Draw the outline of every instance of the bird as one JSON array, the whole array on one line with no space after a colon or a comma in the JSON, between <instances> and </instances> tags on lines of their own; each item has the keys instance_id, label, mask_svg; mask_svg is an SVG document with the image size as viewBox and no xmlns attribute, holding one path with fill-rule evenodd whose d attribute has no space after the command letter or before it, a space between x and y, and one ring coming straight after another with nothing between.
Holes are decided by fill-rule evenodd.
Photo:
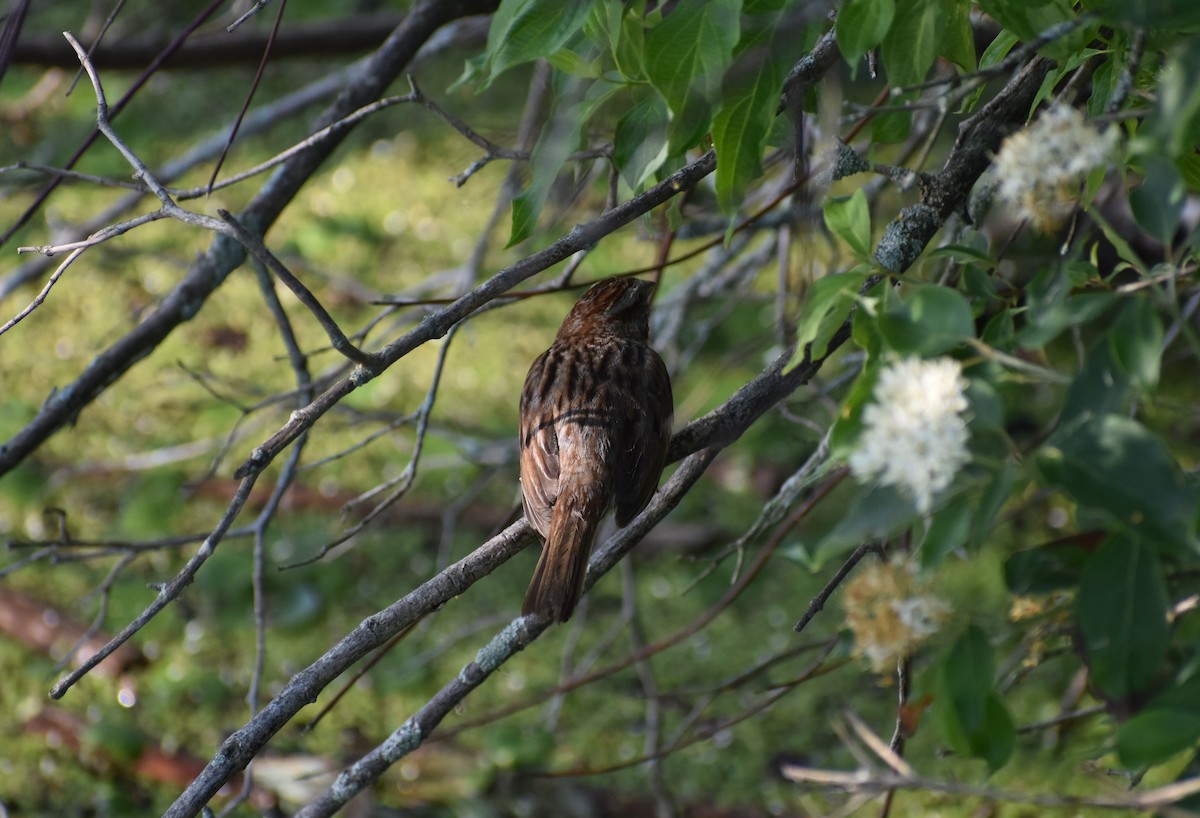
<instances>
[{"instance_id":1,"label":"bird","mask_svg":"<svg viewBox=\"0 0 1200 818\"><path fill-rule=\"evenodd\" d=\"M546 540L522 605L522 615L559 623L569 620L580 597L588 559L603 516L614 506L616 525L624 527L649 503L664 468L673 420L673 399L667 367L648 343L650 307L656 286L653 282L630 278L606 278L585 292L565 317L551 346L535 359L528 372L520 400L520 475L524 516Z\"/></svg>"}]
</instances>

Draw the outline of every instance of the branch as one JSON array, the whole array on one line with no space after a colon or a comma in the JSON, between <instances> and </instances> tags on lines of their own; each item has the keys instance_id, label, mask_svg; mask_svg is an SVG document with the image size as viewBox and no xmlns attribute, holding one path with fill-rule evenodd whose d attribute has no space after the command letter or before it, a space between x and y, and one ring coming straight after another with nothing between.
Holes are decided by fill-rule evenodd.
<instances>
[{"instance_id":1,"label":"branch","mask_svg":"<svg viewBox=\"0 0 1200 818\"><path fill-rule=\"evenodd\" d=\"M990 164L991 158L1010 129L1024 123L1034 98L1052 63L1036 55L991 101L961 125L954 147L941 171L930 176L921 201L904 209L885 229L876 249L875 260L890 272L899 276L915 262L949 215L963 207L974 184Z\"/></svg>"},{"instance_id":2,"label":"branch","mask_svg":"<svg viewBox=\"0 0 1200 818\"><path fill-rule=\"evenodd\" d=\"M335 384L306 407L296 412L278 432L254 451L234 474L239 477L262 470L299 434L352 391L367 383L395 362L424 343L444 336L452 326L519 283L584 249L690 187L713 171L716 165L715 154L710 151L673 174L662 182L586 224L577 226L569 233L550 246L508 267L444 308L429 315L416 327L387 345L374 356L378 364L369 369L360 365L347 377Z\"/></svg>"},{"instance_id":3,"label":"branch","mask_svg":"<svg viewBox=\"0 0 1200 818\"><path fill-rule=\"evenodd\" d=\"M110 385L141 360L181 324L191 319L245 257L245 250L226 235L215 237L207 252L194 263L187 276L166 296L154 313L93 360L78 378L49 397L32 421L0 448L0 475L5 474L36 450L47 438L69 423ZM424 0L415 5L402 23L321 118L318 128L345 116L380 97L425 41L441 26L458 17L489 10L496 4L490 0ZM265 232L314 172L348 133L342 130L330 138L293 157L277 169L238 218L251 231Z\"/></svg>"},{"instance_id":4,"label":"branch","mask_svg":"<svg viewBox=\"0 0 1200 818\"><path fill-rule=\"evenodd\" d=\"M52 699L59 699L80 679L123 644L172 601L189 585L199 569L211 555L240 512L255 482L256 476L242 481L234 501L230 505L213 531L174 579L160 588L153 602L136 618L99 650L53 686L49 694Z\"/></svg>"},{"instance_id":5,"label":"branch","mask_svg":"<svg viewBox=\"0 0 1200 818\"><path fill-rule=\"evenodd\" d=\"M228 211L218 208L218 214L240 244L277 277L315 317L329 338L331 347L355 363L370 367L374 362L372 356L355 347L325 308L313 294L265 245L261 239L250 232Z\"/></svg>"},{"instance_id":6,"label":"branch","mask_svg":"<svg viewBox=\"0 0 1200 818\"><path fill-rule=\"evenodd\" d=\"M402 23L402 15L393 11L342 18L298 22L282 26L271 49L273 58L315 58L326 60L337 56L362 54L379 47L390 32ZM230 34L222 28L192 38L175 52L163 66L168 69L211 69L229 65L253 64L259 61L265 47L268 32L249 27ZM113 42L102 43L91 55L101 69L141 69L165 48L166 42L161 36L151 35L129 36ZM72 68L76 62L71 52L63 47L58 33L25 32L11 54L15 64ZM471 43L479 43L487 36L487 18L478 18L466 30Z\"/></svg>"},{"instance_id":7,"label":"branch","mask_svg":"<svg viewBox=\"0 0 1200 818\"><path fill-rule=\"evenodd\" d=\"M309 667L295 675L280 694L242 728L234 733L166 814L167 818L194 816L227 781L255 757L268 740L341 673L422 616L451 601L535 539L532 530L523 518L384 610L368 618ZM727 403L681 430L673 441L672 452L694 445L692 460L680 467L640 517L619 532L594 555L585 582L586 589L615 564L678 501L721 447L733 441L765 412L816 373L825 359L800 365L783 378L778 374L791 355L785 352L773 365L737 392ZM493 661L503 661L536 637L535 627L518 618L483 651L479 660L439 695L462 698L490 674ZM399 730L378 754L392 754L399 747L421 742L421 732ZM443 700L437 697L414 717L427 719L426 726L436 725L444 714L436 715ZM831 352L848 338L848 328L831 343ZM696 432L704 429L707 440Z\"/></svg>"},{"instance_id":8,"label":"branch","mask_svg":"<svg viewBox=\"0 0 1200 818\"><path fill-rule=\"evenodd\" d=\"M332 815L365 787L373 783L393 763L416 749L457 705L506 661L524 648L550 627L550 623L519 616L496 635L459 674L436 694L386 740L341 773L328 791L297 813L297 818L314 818ZM627 552L663 517L672 510L704 472L715 455L716 450L706 450L691 457L681 465L638 517L615 535L589 566L585 590L615 564L615 559L605 562L605 553Z\"/></svg>"},{"instance_id":9,"label":"branch","mask_svg":"<svg viewBox=\"0 0 1200 818\"><path fill-rule=\"evenodd\" d=\"M292 677L282 691L242 728L225 740L220 750L165 814L166 818L196 815L228 780L254 758L266 743L304 707L315 701L320 691L352 665L429 611L447 603L464 592L474 583L534 541L534 530L523 519L512 525L461 560L442 571L385 609L367 618L312 664Z\"/></svg>"},{"instance_id":10,"label":"branch","mask_svg":"<svg viewBox=\"0 0 1200 818\"><path fill-rule=\"evenodd\" d=\"M257 110L248 116L242 132L244 137L264 130L281 121L297 115L300 110L325 97L333 95L349 82L355 72L348 68L332 73L271 104ZM124 196L95 216L80 224L64 228L65 240L83 240L90 234L108 229L108 225L139 204L146 191L144 185L124 181L121 185L135 188L136 193ZM196 146L177 159L166 163L157 175L160 180L166 182L177 178L195 166L208 161L218 155L225 140L224 132L218 132L204 139ZM49 266L45 258L25 263L0 279L0 299L4 298L40 274ZM24 168L72 179L80 178L73 171L58 169L44 169L28 165ZM97 184L115 184L116 180L89 180ZM184 192L172 191L178 200L189 198ZM22 166L18 163L0 171L20 170ZM36 252L43 252L42 248L31 248Z\"/></svg>"}]
</instances>

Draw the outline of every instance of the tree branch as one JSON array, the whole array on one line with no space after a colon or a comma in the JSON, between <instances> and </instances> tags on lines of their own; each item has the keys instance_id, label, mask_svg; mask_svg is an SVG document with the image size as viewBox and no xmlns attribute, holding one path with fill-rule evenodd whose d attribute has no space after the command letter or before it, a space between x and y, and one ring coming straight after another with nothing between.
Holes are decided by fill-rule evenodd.
<instances>
[{"instance_id":1,"label":"tree branch","mask_svg":"<svg viewBox=\"0 0 1200 818\"><path fill-rule=\"evenodd\" d=\"M324 60L340 55L363 54L381 46L389 33L402 23L402 15L394 12L293 23L281 27L272 49L272 58L318 58ZM164 69L213 69L233 64L256 63L261 58L268 35L266 30L248 27L232 33L221 30L192 37L165 62ZM91 55L97 67L107 70L144 68L167 44L166 39L154 33L101 43ZM77 64L71 51L63 46L59 33L25 32L11 53L15 64L73 68ZM486 18L479 18L470 29L472 43L480 41L487 34Z\"/></svg>"},{"instance_id":2,"label":"tree branch","mask_svg":"<svg viewBox=\"0 0 1200 818\"><path fill-rule=\"evenodd\" d=\"M245 259L245 250L229 237L220 234L194 264L186 277L169 293L154 313L106 350L96 357L75 381L55 391L26 426L0 448L0 476L8 472L32 453L51 435L70 422L105 389L146 356L176 328L193 317L206 300ZM321 118L318 128L341 118L380 97L425 41L442 25L456 18L493 9L495 0L421 0ZM321 164L349 132L343 130L286 161L273 174L238 218L249 230L264 233Z\"/></svg>"}]
</instances>

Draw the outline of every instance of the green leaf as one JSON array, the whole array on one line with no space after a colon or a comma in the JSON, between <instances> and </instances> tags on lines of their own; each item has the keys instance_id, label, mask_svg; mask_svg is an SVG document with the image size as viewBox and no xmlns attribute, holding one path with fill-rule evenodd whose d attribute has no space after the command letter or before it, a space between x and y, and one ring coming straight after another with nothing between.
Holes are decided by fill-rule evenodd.
<instances>
[{"instance_id":1,"label":"green leaf","mask_svg":"<svg viewBox=\"0 0 1200 818\"><path fill-rule=\"evenodd\" d=\"M1153 550L1134 538L1119 535L1111 537L1088 562L1081 578L1076 608L1078 624L1083 637L1091 682L1110 699L1122 701L1148 688L1159 671L1169 643L1168 600L1161 570Z\"/></svg>"},{"instance_id":2,"label":"green leaf","mask_svg":"<svg viewBox=\"0 0 1200 818\"><path fill-rule=\"evenodd\" d=\"M886 344L898 353L930 356L945 352L974 337L974 317L967 301L957 290L938 285L915 285L907 298L892 305L878 317L877 323Z\"/></svg>"},{"instance_id":3,"label":"green leaf","mask_svg":"<svg viewBox=\"0 0 1200 818\"><path fill-rule=\"evenodd\" d=\"M668 113L667 107L658 94L651 91L645 94L618 122L615 130L613 150L615 163L622 177L632 190L638 190L645 180L661 166L667 155L667 135Z\"/></svg>"},{"instance_id":4,"label":"green leaf","mask_svg":"<svg viewBox=\"0 0 1200 818\"><path fill-rule=\"evenodd\" d=\"M1198 493L1195 483L1184 475L1163 441L1135 420L1120 415L1108 414L1096 416L1082 414L1066 427L1058 429L1037 457L1037 466L1048 484L1066 491L1078 504L1101 513L1126 530L1141 534L1167 553L1189 553L1195 549Z\"/></svg>"},{"instance_id":5,"label":"green leaf","mask_svg":"<svg viewBox=\"0 0 1200 818\"><path fill-rule=\"evenodd\" d=\"M830 448L834 456L839 458L847 456L857 442L862 428L862 414L864 406L870 402L879 373L878 359L872 356L867 362L851 387L839 410L837 417L830 434ZM861 314L865 311L860 309L856 316Z\"/></svg>"},{"instance_id":6,"label":"green leaf","mask_svg":"<svg viewBox=\"0 0 1200 818\"><path fill-rule=\"evenodd\" d=\"M1082 368L1068 388L1058 422L1061 427L1067 427L1084 418L1113 413L1118 415L1126 407L1129 393L1129 378L1122 372L1113 359L1111 351L1113 345L1106 343L1098 343L1086 354Z\"/></svg>"},{"instance_id":7,"label":"green leaf","mask_svg":"<svg viewBox=\"0 0 1200 818\"><path fill-rule=\"evenodd\" d=\"M1101 63L1093 74L1091 86L1091 94L1088 100L1088 117L1093 119L1104 114L1121 72L1121 58L1115 53Z\"/></svg>"},{"instance_id":8,"label":"green leaf","mask_svg":"<svg viewBox=\"0 0 1200 818\"><path fill-rule=\"evenodd\" d=\"M1118 367L1131 378L1133 382L1144 389L1151 391L1156 387L1159 379L1164 337L1164 328L1150 298L1143 296L1136 296L1127 302L1120 312L1109 335L1110 346L1113 358Z\"/></svg>"},{"instance_id":9,"label":"green leaf","mask_svg":"<svg viewBox=\"0 0 1200 818\"><path fill-rule=\"evenodd\" d=\"M546 57L551 66L562 72L575 76L587 78L599 78L601 74L599 65L596 61L587 59L578 53L568 48L561 48Z\"/></svg>"},{"instance_id":10,"label":"green leaf","mask_svg":"<svg viewBox=\"0 0 1200 818\"><path fill-rule=\"evenodd\" d=\"M1193 153L1188 153L1176 157L1175 163L1180 173L1180 176L1189 192L1194 193L1200 192L1200 155Z\"/></svg>"},{"instance_id":11,"label":"green leaf","mask_svg":"<svg viewBox=\"0 0 1200 818\"><path fill-rule=\"evenodd\" d=\"M732 60L733 50L739 39L741 2L737 0L682 0L645 37L646 71L650 81L665 99L672 114L669 142L671 154L679 153L699 143L710 125L713 106L723 77Z\"/></svg>"},{"instance_id":12,"label":"green leaf","mask_svg":"<svg viewBox=\"0 0 1200 818\"><path fill-rule=\"evenodd\" d=\"M993 67L1004 60L1014 46L1019 42L1019 37L1007 30L1001 30L984 51L980 58L978 69L982 71ZM985 91L986 86L981 84L974 92L964 99L960 110L965 113L974 110Z\"/></svg>"},{"instance_id":13,"label":"green leaf","mask_svg":"<svg viewBox=\"0 0 1200 818\"><path fill-rule=\"evenodd\" d=\"M1104 218L1097 208L1089 207L1086 212L1100 227L1106 238L1121 259L1142 274L1146 274L1147 266L1133 249L1126 237Z\"/></svg>"},{"instance_id":14,"label":"green leaf","mask_svg":"<svg viewBox=\"0 0 1200 818\"><path fill-rule=\"evenodd\" d=\"M1036 3L1025 0L979 0L982 9L1023 41L1030 42L1055 25L1074 18L1073 10L1067 0L1040 0ZM1040 49L1048 56L1057 60L1064 60L1085 42L1076 30L1075 35L1057 39Z\"/></svg>"},{"instance_id":15,"label":"green leaf","mask_svg":"<svg viewBox=\"0 0 1200 818\"><path fill-rule=\"evenodd\" d=\"M903 87L921 83L935 61L946 20L946 0L905 0L903 11L892 23L882 43L881 55L888 80L893 87Z\"/></svg>"},{"instance_id":16,"label":"green leaf","mask_svg":"<svg viewBox=\"0 0 1200 818\"><path fill-rule=\"evenodd\" d=\"M1154 110L1145 123L1144 131L1153 136L1157 143L1152 150L1170 157L1177 157L1191 152L1200 139L1200 84L1195 80L1200 74L1200 41L1193 37L1180 44L1169 57L1160 74Z\"/></svg>"},{"instance_id":17,"label":"green leaf","mask_svg":"<svg viewBox=\"0 0 1200 818\"><path fill-rule=\"evenodd\" d=\"M1116 736L1116 748L1123 764L1132 769L1142 769L1167 760L1171 757L1194 746L1200 739L1200 673L1156 697L1140 712L1118 729Z\"/></svg>"},{"instance_id":18,"label":"green leaf","mask_svg":"<svg viewBox=\"0 0 1200 818\"><path fill-rule=\"evenodd\" d=\"M1152 28L1164 31L1180 29L1200 25L1200 6L1186 0L1084 0L1084 6L1104 16L1110 21L1127 25L1131 27Z\"/></svg>"},{"instance_id":19,"label":"green leaf","mask_svg":"<svg viewBox=\"0 0 1200 818\"><path fill-rule=\"evenodd\" d=\"M969 379L966 393L970 408L970 425L972 430L995 429L1002 429L1005 421L1004 407L999 395L993 385L988 381L982 378L973 377Z\"/></svg>"},{"instance_id":20,"label":"green leaf","mask_svg":"<svg viewBox=\"0 0 1200 818\"><path fill-rule=\"evenodd\" d=\"M1142 183L1131 190L1129 196L1131 209L1139 225L1148 233L1166 245L1170 245L1177 229L1186 203L1186 190L1179 172L1174 163L1164 156L1150 156L1143 160L1146 172Z\"/></svg>"},{"instance_id":21,"label":"green leaf","mask_svg":"<svg viewBox=\"0 0 1200 818\"><path fill-rule=\"evenodd\" d=\"M966 0L948 0L946 7L947 18L938 47L938 53L956 65L966 73L976 69L976 54L973 28L970 17L971 3Z\"/></svg>"},{"instance_id":22,"label":"green leaf","mask_svg":"<svg viewBox=\"0 0 1200 818\"><path fill-rule=\"evenodd\" d=\"M975 498L965 494L934 515L920 551L921 566L930 567L939 564L944 557L965 544L970 532Z\"/></svg>"},{"instance_id":23,"label":"green leaf","mask_svg":"<svg viewBox=\"0 0 1200 818\"><path fill-rule=\"evenodd\" d=\"M846 0L839 9L835 27L839 50L848 63L852 66L869 50L879 45L890 28L895 15L895 0Z\"/></svg>"},{"instance_id":24,"label":"green leaf","mask_svg":"<svg viewBox=\"0 0 1200 818\"><path fill-rule=\"evenodd\" d=\"M1077 263L1056 265L1042 270L1027 287L1025 324L1018 334L1017 341L1025 349L1037 349L1049 342L1071 326L1086 323L1102 315L1117 300L1113 292L1094 292L1074 293L1075 288L1099 276L1093 264Z\"/></svg>"},{"instance_id":25,"label":"green leaf","mask_svg":"<svg viewBox=\"0 0 1200 818\"><path fill-rule=\"evenodd\" d=\"M977 547L991 538L994 532L996 516L1014 494L1019 474L1017 466L1005 460L993 473L979 497L972 524L969 547Z\"/></svg>"},{"instance_id":26,"label":"green leaf","mask_svg":"<svg viewBox=\"0 0 1200 818\"><path fill-rule=\"evenodd\" d=\"M996 260L985 250L963 245L946 245L935 249L928 254L930 259L949 258L962 265L978 265L990 270L997 266Z\"/></svg>"},{"instance_id":27,"label":"green leaf","mask_svg":"<svg viewBox=\"0 0 1200 818\"><path fill-rule=\"evenodd\" d=\"M998 312L987 322L981 335L981 340L988 345L1003 351L1011 351L1015 340L1015 324L1012 310L1005 309Z\"/></svg>"},{"instance_id":28,"label":"green leaf","mask_svg":"<svg viewBox=\"0 0 1200 818\"><path fill-rule=\"evenodd\" d=\"M934 707L946 737L959 752L985 760L992 771L1004 765L1015 748L1015 728L1011 715L993 687L994 667L991 647L984 632L973 624L953 645L941 664L940 695L935 699Z\"/></svg>"},{"instance_id":29,"label":"green leaf","mask_svg":"<svg viewBox=\"0 0 1200 818\"><path fill-rule=\"evenodd\" d=\"M859 290L870 274L869 269L824 276L815 282L807 291L798 322L796 352L785 372L804 360L806 352L805 347L811 343L811 358L816 359L824 356L833 333L845 320L855 303Z\"/></svg>"},{"instance_id":30,"label":"green leaf","mask_svg":"<svg viewBox=\"0 0 1200 818\"><path fill-rule=\"evenodd\" d=\"M489 30L487 52L491 69L484 86L509 67L549 55L557 51L583 26L591 7L589 0L501 0Z\"/></svg>"},{"instance_id":31,"label":"green leaf","mask_svg":"<svg viewBox=\"0 0 1200 818\"><path fill-rule=\"evenodd\" d=\"M593 9L584 28L585 36L607 50L620 77L629 82L642 82L646 79L643 61L644 53L644 39L646 22L643 15L635 8L635 4L609 2L593 3Z\"/></svg>"},{"instance_id":32,"label":"green leaf","mask_svg":"<svg viewBox=\"0 0 1200 818\"><path fill-rule=\"evenodd\" d=\"M850 196L830 199L826 202L823 213L826 226L850 245L856 256L861 260L866 261L870 259L871 245L871 222L869 208L864 191L858 189Z\"/></svg>"},{"instance_id":33,"label":"green leaf","mask_svg":"<svg viewBox=\"0 0 1200 818\"><path fill-rule=\"evenodd\" d=\"M739 55L729 72L723 89L722 104L713 121L712 136L718 159L715 182L718 204L725 215L731 217L736 214L747 187L762 174L761 157L776 113L781 87L788 70L787 43L793 39L783 26L765 25L739 45Z\"/></svg>"},{"instance_id":34,"label":"green leaf","mask_svg":"<svg viewBox=\"0 0 1200 818\"><path fill-rule=\"evenodd\" d=\"M527 238L534 230L551 186L567 159L578 144L580 123L583 116L585 103L571 101L569 92L558 97L561 103L553 112L532 152L530 164L532 168L530 184L524 191L513 199L511 235L507 246L511 247Z\"/></svg>"}]
</instances>

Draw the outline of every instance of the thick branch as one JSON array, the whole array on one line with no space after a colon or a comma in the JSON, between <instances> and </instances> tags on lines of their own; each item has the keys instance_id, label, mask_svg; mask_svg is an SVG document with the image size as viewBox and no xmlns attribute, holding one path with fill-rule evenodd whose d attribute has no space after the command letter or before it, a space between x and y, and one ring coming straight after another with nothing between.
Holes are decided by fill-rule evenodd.
<instances>
[{"instance_id":1,"label":"thick branch","mask_svg":"<svg viewBox=\"0 0 1200 818\"><path fill-rule=\"evenodd\" d=\"M886 269L895 274L901 274L913 264L950 214L963 207L975 183L987 168L1004 137L1013 129L1025 124L1033 99L1053 63L1036 55L991 101L961 125L955 145L941 171L928 178L922 201L904 209L886 228L876 250L875 259Z\"/></svg>"},{"instance_id":2,"label":"thick branch","mask_svg":"<svg viewBox=\"0 0 1200 818\"><path fill-rule=\"evenodd\" d=\"M360 54L378 47L401 22L401 15L393 12L328 20L298 22L282 26L272 47L271 58L308 57L326 59L333 56ZM167 69L194 68L208 69L243 63L256 64L264 52L270 29L245 26L230 34L223 29L192 38L163 65ZM103 41L90 55L99 69L141 69L163 50L168 38L153 34L128 36L113 42ZM74 68L76 64L74 54L64 46L59 33L26 32L17 43L13 53L13 62L19 64Z\"/></svg>"}]
</instances>

